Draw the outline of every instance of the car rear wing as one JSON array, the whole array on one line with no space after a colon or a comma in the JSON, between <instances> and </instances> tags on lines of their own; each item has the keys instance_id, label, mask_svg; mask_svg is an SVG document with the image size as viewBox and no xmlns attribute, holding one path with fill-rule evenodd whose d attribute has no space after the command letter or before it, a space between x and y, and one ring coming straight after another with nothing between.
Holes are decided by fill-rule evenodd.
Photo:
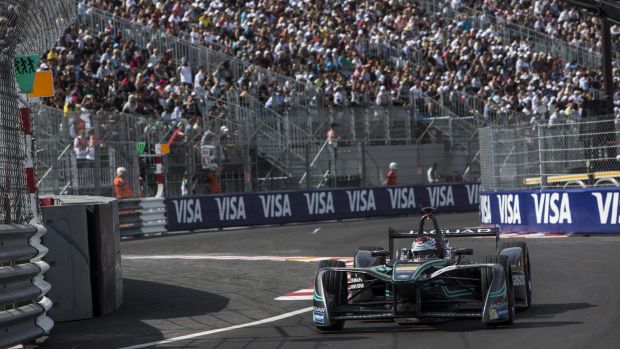
<instances>
[{"instance_id":1,"label":"car rear wing","mask_svg":"<svg viewBox=\"0 0 620 349\"><path fill-rule=\"evenodd\" d=\"M497 227L487 228L482 228L479 227L475 228L465 228L445 229L441 229L441 233L446 237L470 237L491 236L495 236L499 233L499 229ZM389 239L409 238L413 238L422 235L434 235L438 233L434 230L424 231L420 234L416 231L412 230L408 231L398 231L390 227L389 230Z\"/></svg>"},{"instance_id":2,"label":"car rear wing","mask_svg":"<svg viewBox=\"0 0 620 349\"><path fill-rule=\"evenodd\" d=\"M442 238L461 237L473 237L496 236L496 246L499 238L499 230L497 227L487 228L466 228L444 229L440 229L439 233L434 230L418 232L413 230L407 231L398 231L390 227L388 228L389 234L389 249L390 253L394 254L394 239L414 239L422 235L437 235Z\"/></svg>"}]
</instances>

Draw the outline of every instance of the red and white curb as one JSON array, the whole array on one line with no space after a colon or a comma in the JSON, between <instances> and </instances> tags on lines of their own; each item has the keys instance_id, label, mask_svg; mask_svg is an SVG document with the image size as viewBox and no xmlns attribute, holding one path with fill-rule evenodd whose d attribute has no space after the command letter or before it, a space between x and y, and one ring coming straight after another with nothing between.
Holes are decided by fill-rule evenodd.
<instances>
[{"instance_id":1,"label":"red and white curb","mask_svg":"<svg viewBox=\"0 0 620 349\"><path fill-rule=\"evenodd\" d=\"M275 300L290 300L294 301L303 300L312 300L313 296L314 289L314 285L311 285L307 288L298 290L279 297L275 298ZM340 261L344 261L347 267L353 267L353 258L339 258ZM350 274L348 272L346 277L350 278ZM326 257L320 260L327 259L334 259Z\"/></svg>"}]
</instances>

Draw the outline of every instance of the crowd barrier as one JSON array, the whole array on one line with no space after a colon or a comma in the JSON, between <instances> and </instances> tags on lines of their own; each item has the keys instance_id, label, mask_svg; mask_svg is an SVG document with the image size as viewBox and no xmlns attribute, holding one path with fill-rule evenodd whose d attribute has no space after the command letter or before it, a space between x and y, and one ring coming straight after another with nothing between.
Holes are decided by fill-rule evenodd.
<instances>
[{"instance_id":1,"label":"crowd barrier","mask_svg":"<svg viewBox=\"0 0 620 349\"><path fill-rule=\"evenodd\" d=\"M49 332L53 326L53 321L46 315L51 308L53 303L45 296L50 289L50 284L43 280L43 274L49 270L49 265L40 259L47 253L47 248L41 245L40 238L46 232L42 226L22 225L0 225L0 286L2 290L0 294L0 348L9 347L16 344L29 342Z\"/></svg>"},{"instance_id":2,"label":"crowd barrier","mask_svg":"<svg viewBox=\"0 0 620 349\"><path fill-rule=\"evenodd\" d=\"M146 234L166 233L166 206L163 198L148 198L146 199L127 199L119 200L119 218L120 236L134 236Z\"/></svg>"},{"instance_id":3,"label":"crowd barrier","mask_svg":"<svg viewBox=\"0 0 620 349\"><path fill-rule=\"evenodd\" d=\"M566 233L620 233L620 188L585 188L583 189L546 190L527 190L504 192L482 192L480 198L480 211L482 223L499 225L502 232L521 232Z\"/></svg>"},{"instance_id":4,"label":"crowd barrier","mask_svg":"<svg viewBox=\"0 0 620 349\"><path fill-rule=\"evenodd\" d=\"M439 212L454 212L477 211L479 207L479 183L474 183L449 184L377 187L303 191L290 191L198 196L194 197L179 197L166 199L169 231L180 231L237 226L245 226L331 220L417 214L422 207L431 206L436 207Z\"/></svg>"}]
</instances>

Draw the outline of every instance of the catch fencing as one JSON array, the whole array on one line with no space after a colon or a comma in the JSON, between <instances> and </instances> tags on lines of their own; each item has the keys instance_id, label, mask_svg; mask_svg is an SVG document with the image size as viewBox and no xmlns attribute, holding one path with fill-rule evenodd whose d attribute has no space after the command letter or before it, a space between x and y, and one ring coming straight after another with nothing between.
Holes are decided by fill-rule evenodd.
<instances>
[{"instance_id":1,"label":"catch fencing","mask_svg":"<svg viewBox=\"0 0 620 349\"><path fill-rule=\"evenodd\" d=\"M486 127L480 130L480 142L482 175L481 179L483 190L490 191L536 188L540 189L599 186L617 186L620 175L620 162L618 157L618 144L620 132L619 124L612 116L588 120L558 119L542 124L534 124L523 127L504 127L500 126Z\"/></svg>"},{"instance_id":2,"label":"catch fencing","mask_svg":"<svg viewBox=\"0 0 620 349\"><path fill-rule=\"evenodd\" d=\"M39 147L37 153L37 183L40 194L104 195L113 197L112 186L116 168L122 166L128 169L127 179L133 188L139 188L140 161L136 144L142 142L147 149L153 149L155 144L160 141L161 134L145 132L147 121L146 117L103 111L79 111L67 113L53 108L39 105L33 107L31 113ZM87 135L87 130L93 130L93 135Z\"/></svg>"},{"instance_id":3,"label":"catch fencing","mask_svg":"<svg viewBox=\"0 0 620 349\"><path fill-rule=\"evenodd\" d=\"M31 119L26 98L20 94L38 69L34 57L45 53L67 29L76 17L76 0L44 0L39 1L11 0L0 2L0 284L2 288L0 295L0 348L33 341L50 331L55 323L47 315L53 304L46 296L51 286L44 279L44 275L49 269L49 265L42 260L49 250L41 244L41 238L47 231L41 224L34 170L37 146L31 125Z\"/></svg>"}]
</instances>

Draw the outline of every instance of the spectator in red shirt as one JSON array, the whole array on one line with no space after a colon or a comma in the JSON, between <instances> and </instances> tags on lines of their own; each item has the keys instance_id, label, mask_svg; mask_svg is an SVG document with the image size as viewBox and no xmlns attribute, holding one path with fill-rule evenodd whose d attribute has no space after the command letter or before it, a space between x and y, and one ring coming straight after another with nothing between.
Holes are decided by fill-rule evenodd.
<instances>
[{"instance_id":1,"label":"spectator in red shirt","mask_svg":"<svg viewBox=\"0 0 620 349\"><path fill-rule=\"evenodd\" d=\"M184 141L185 134L182 130L183 126L183 122L179 122L176 126L174 131L168 141L168 145L170 145L175 144L175 143Z\"/></svg>"},{"instance_id":2,"label":"spectator in red shirt","mask_svg":"<svg viewBox=\"0 0 620 349\"><path fill-rule=\"evenodd\" d=\"M397 179L397 174L398 166L396 162L391 162L389 165L389 169L387 173L386 178L383 184L389 186L393 186L398 184Z\"/></svg>"}]
</instances>

